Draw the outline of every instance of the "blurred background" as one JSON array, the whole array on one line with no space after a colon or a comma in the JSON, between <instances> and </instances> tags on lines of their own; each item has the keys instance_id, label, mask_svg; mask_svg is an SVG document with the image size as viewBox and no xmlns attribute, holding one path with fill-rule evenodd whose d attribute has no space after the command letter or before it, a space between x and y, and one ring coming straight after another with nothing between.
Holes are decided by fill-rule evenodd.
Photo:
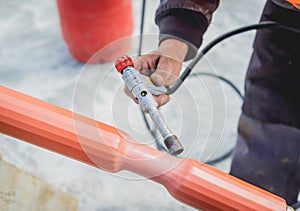
<instances>
[{"instance_id":1,"label":"blurred background","mask_svg":"<svg viewBox=\"0 0 300 211\"><path fill-rule=\"evenodd\" d=\"M70 56L67 46L63 39L56 1L21 0L0 1L0 84L62 107L91 117L117 127L127 132L137 141L156 147L144 124L137 105L131 102L122 92L123 84L120 75L113 70L113 61L94 65L86 65L77 61ZM163 187L157 184L130 174L124 173L113 175L70 159L0 134L0 150L6 160L42 179L52 185L72 194L79 199L79 210L194 210L173 199ZM202 161L219 156L231 149L235 143L238 118L241 111L241 101L235 93L225 84L215 79L195 77L187 80L182 88L172 96L172 101L161 110L170 126L183 142L187 150L183 156L193 158ZM229 39L214 48L195 68L196 72L206 71L221 75L229 79L237 85L239 89L243 90L244 78L251 53L254 36L254 32L249 32ZM246 1L227 0L222 1L204 38L203 46L219 35L230 30L244 25L258 22L265 1L260 0ZM158 29L154 22L155 11L159 3L158 0L147 0L146 7L143 49L141 53L148 53L157 47ZM132 36L126 39L131 40L131 47L127 53L133 57L137 55L139 36L142 0L132 0L134 26ZM228 172L230 167L230 158L214 166L223 171ZM85 102L85 96L90 93L94 93L96 97L92 102ZM119 41L109 44L111 49L117 48Z\"/></svg>"}]
</instances>

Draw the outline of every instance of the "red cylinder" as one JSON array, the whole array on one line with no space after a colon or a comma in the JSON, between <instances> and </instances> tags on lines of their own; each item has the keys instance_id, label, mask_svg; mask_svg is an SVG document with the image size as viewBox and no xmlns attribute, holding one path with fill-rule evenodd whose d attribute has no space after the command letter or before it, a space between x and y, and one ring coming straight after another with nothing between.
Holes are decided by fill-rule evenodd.
<instances>
[{"instance_id":1,"label":"red cylinder","mask_svg":"<svg viewBox=\"0 0 300 211\"><path fill-rule=\"evenodd\" d=\"M70 54L79 61L84 63L90 60L89 62L94 63L110 61L123 54L130 48L130 39L125 39L119 42L115 45L107 45L121 38L126 37L131 35L133 29L132 6L131 0L120 0L116 1L112 0L57 0L57 2L60 18L62 31L64 39L67 44ZM94 54L101 49L100 53Z\"/></svg>"}]
</instances>

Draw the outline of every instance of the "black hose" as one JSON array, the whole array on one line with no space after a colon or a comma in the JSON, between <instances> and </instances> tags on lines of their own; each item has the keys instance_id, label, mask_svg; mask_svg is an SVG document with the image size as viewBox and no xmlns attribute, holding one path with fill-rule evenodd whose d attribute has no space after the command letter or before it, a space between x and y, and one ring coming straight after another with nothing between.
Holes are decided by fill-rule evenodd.
<instances>
[{"instance_id":1,"label":"black hose","mask_svg":"<svg viewBox=\"0 0 300 211\"><path fill-rule=\"evenodd\" d=\"M272 28L278 28L300 33L300 30L293 27L290 27L277 22L269 21L264 21L266 22L261 22L257 24L254 24L239 28L228 32L218 37L212 41L201 50L198 52L196 56L190 64L186 67L184 71L179 78L172 87L167 87L167 94L172 94L181 86L184 81L190 74L192 70L198 62L202 59L204 55L210 51L214 46L226 39L235 35L252 30L259 29ZM213 77L218 78L223 81L230 85L239 96L243 99L243 97L241 93L235 85L227 79L221 76L215 75L210 73L206 73L202 72L202 75L208 75ZM226 153L214 159L204 162L211 165L212 165L222 161L228 158L232 153L234 149L231 149ZM197 73L200 75L201 72Z\"/></svg>"},{"instance_id":2,"label":"black hose","mask_svg":"<svg viewBox=\"0 0 300 211\"><path fill-rule=\"evenodd\" d=\"M172 87L168 87L167 86L168 90L167 94L172 94L181 86L183 82L190 74L192 70L198 62L202 59L204 55L208 52L216 45L222 41L228 38L238 34L252 30L259 29L272 28L278 28L300 33L300 30L292 27L287 26L277 22L267 21L266 22L262 22L255 24L243 27L230 31L218 37L212 41L198 53L191 63L189 64L179 78ZM205 76L213 77L221 80L226 83L238 94L241 99L243 99L243 96L238 88L232 82L225 78L211 73L199 72L194 74L200 76L200 75ZM142 7L139 45L138 54L140 57L142 49L143 33L144 26L145 10L146 0L143 0ZM156 136L155 129L151 129L148 121L143 111L142 110L142 114L147 128L152 136L156 142L157 148L161 150L167 151L164 146L161 145ZM214 159L206 161L205 164L213 165L226 159L231 156L234 149L232 149L220 156ZM293 203L292 208L295 209L300 208L300 202L298 202L294 204Z\"/></svg>"},{"instance_id":3,"label":"black hose","mask_svg":"<svg viewBox=\"0 0 300 211\"><path fill-rule=\"evenodd\" d=\"M241 92L234 83L229 80L226 78L222 76L220 76L216 74L205 72L195 72L189 76L206 76L218 79L228 84L236 93L243 101L244 98Z\"/></svg>"},{"instance_id":4,"label":"black hose","mask_svg":"<svg viewBox=\"0 0 300 211\"><path fill-rule=\"evenodd\" d=\"M300 201L297 202L291 206L295 211L297 209L300 208Z\"/></svg>"},{"instance_id":5,"label":"black hose","mask_svg":"<svg viewBox=\"0 0 300 211\"><path fill-rule=\"evenodd\" d=\"M141 56L142 47L143 39L144 26L145 14L146 0L143 0L142 5L141 17L140 30L139 48L138 49L138 56Z\"/></svg>"},{"instance_id":6,"label":"black hose","mask_svg":"<svg viewBox=\"0 0 300 211\"><path fill-rule=\"evenodd\" d=\"M190 77L201 76L205 76L214 78L222 81L231 87L240 98L242 100L243 100L243 96L241 92L234 83L224 77L214 74L205 72L195 72L191 74ZM156 143L157 149L163 151L168 152L164 146L160 143L157 137L156 129L151 129L150 124L146 117L145 113L141 110L142 115L147 128L152 136ZM216 158L209 160L203 163L210 165L213 165L226 159L231 156L232 153L234 149L232 148L227 152Z\"/></svg>"},{"instance_id":7,"label":"black hose","mask_svg":"<svg viewBox=\"0 0 300 211\"><path fill-rule=\"evenodd\" d=\"M231 149L227 152L216 158L208 160L209 161L203 162L206 164L210 165L214 165L222 161L223 161L231 156L234 150L234 148Z\"/></svg>"},{"instance_id":8,"label":"black hose","mask_svg":"<svg viewBox=\"0 0 300 211\"><path fill-rule=\"evenodd\" d=\"M300 33L300 30L292 27L287 26L277 22L269 21L264 21L266 22L261 22L257 24L253 24L230 31L218 37L212 41L201 50L197 54L191 63L186 67L184 71L179 78L172 87L167 87L168 90L166 94L172 95L181 85L184 81L190 74L192 70L195 66L203 57L207 53L216 45L226 39L235 35L245 32L257 29L274 28L278 28ZM225 78L211 73L199 72L194 75L200 75L213 77L223 81L229 85L238 94L241 99L243 99L243 96L237 87L232 82ZM142 37L144 26L145 10L145 6L146 2L143 0L142 7L141 22L140 33L141 33L138 52L139 57L141 55L142 43L143 37ZM147 119L143 111L142 110L142 114L147 128L152 136L155 140L158 149L166 151L165 147L161 145L157 138L155 133L155 129L151 129ZM204 162L211 165L219 162L224 160L229 157L233 153L233 148L226 153L214 159Z\"/></svg>"},{"instance_id":9,"label":"black hose","mask_svg":"<svg viewBox=\"0 0 300 211\"><path fill-rule=\"evenodd\" d=\"M204 55L210 51L214 46L226 39L235 35L245 32L257 29L274 28L278 28L287 30L292 31L300 34L300 30L293 27L290 27L282 24L278 22L269 21L265 21L257 24L254 24L239 28L228 32L218 37L212 41L201 50L198 52L196 56L192 61L185 69L178 80L177 80L173 86L168 88L168 90L167 94L172 94L180 87L183 82L188 76L197 63L202 59Z\"/></svg>"},{"instance_id":10,"label":"black hose","mask_svg":"<svg viewBox=\"0 0 300 211\"><path fill-rule=\"evenodd\" d=\"M146 126L152 137L155 141L156 145L156 148L161 151L166 151L167 153L167 149L161 144L157 138L157 133L155 128L151 129L150 124L147 119L146 114L142 111L144 110L140 109L144 121ZM142 3L141 19L140 28L140 37L139 41L138 56L141 56L142 48L143 39L145 14L146 0L143 0Z\"/></svg>"},{"instance_id":11,"label":"black hose","mask_svg":"<svg viewBox=\"0 0 300 211\"><path fill-rule=\"evenodd\" d=\"M156 147L158 150L168 152L168 151L159 141L157 137L158 137L157 134L157 130L155 128L151 129L149 121L147 119L146 114L142 111L144 110L140 109L141 111L142 116L146 126L152 137L155 141Z\"/></svg>"},{"instance_id":12,"label":"black hose","mask_svg":"<svg viewBox=\"0 0 300 211\"><path fill-rule=\"evenodd\" d=\"M241 92L234 83L224 77L220 76L219 76L215 74L204 72L195 72L191 74L190 77L195 76L206 76L214 78L222 81L231 87L240 98L242 101L244 98ZM208 160L209 161L204 162L204 163L209 165L213 165L222 161L230 157L234 150L234 148L232 148L232 149L216 158Z\"/></svg>"}]
</instances>

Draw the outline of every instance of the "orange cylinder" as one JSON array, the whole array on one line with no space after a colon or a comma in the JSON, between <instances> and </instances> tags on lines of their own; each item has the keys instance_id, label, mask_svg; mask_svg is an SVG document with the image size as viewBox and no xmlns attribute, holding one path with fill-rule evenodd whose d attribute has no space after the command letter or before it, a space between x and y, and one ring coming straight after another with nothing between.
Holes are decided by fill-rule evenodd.
<instances>
[{"instance_id":1,"label":"orange cylinder","mask_svg":"<svg viewBox=\"0 0 300 211\"><path fill-rule=\"evenodd\" d=\"M152 148L135 142L125 133L111 126L105 124L31 97L7 88L0 86L0 132L66 156L110 172L117 172L123 170L127 170L150 179L163 185L178 200L199 210L214 211L236 211L240 210L245 211L286 211L287 207L284 199L252 185L224 173L220 171L195 160L187 159L182 159L174 157Z\"/></svg>"},{"instance_id":2,"label":"orange cylinder","mask_svg":"<svg viewBox=\"0 0 300 211\"><path fill-rule=\"evenodd\" d=\"M90 0L86 1L82 0L57 0L58 9L60 17L62 31L64 39L72 56L79 61L84 63L88 61L92 63L105 62L114 60L118 56L124 54L130 47L130 39L127 39L121 42L116 46L112 45L110 47L107 45L117 40L131 35L133 29L132 6L131 0L120 0L116 1L108 0ZM102 48L101 52L93 55Z\"/></svg>"}]
</instances>

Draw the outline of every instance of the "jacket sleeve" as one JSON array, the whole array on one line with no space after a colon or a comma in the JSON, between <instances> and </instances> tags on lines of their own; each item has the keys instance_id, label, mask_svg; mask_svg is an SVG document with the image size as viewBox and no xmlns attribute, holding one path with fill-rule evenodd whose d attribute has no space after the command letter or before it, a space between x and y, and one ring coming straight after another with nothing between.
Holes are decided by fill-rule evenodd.
<instances>
[{"instance_id":1,"label":"jacket sleeve","mask_svg":"<svg viewBox=\"0 0 300 211\"><path fill-rule=\"evenodd\" d=\"M188 44L189 48L188 52L186 56L185 60L188 60L194 57L198 49L202 43L203 36L208 26L211 21L213 12L215 11L219 4L219 0L161 0L160 4L156 12L155 22L158 26L160 31L159 41L161 42L164 40L169 38L178 39Z\"/></svg>"}]
</instances>

